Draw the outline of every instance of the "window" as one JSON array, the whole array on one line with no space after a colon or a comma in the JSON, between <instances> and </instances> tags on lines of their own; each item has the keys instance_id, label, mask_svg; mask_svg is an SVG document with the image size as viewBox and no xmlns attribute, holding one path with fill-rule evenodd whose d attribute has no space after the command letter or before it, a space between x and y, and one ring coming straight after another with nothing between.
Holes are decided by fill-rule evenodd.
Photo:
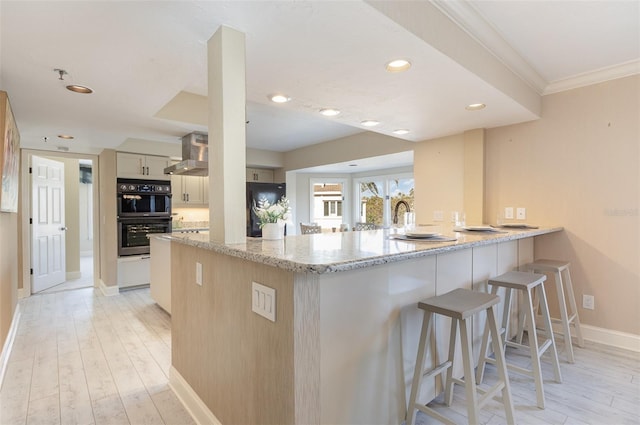
<instances>
[{"instance_id":1,"label":"window","mask_svg":"<svg viewBox=\"0 0 640 425\"><path fill-rule=\"evenodd\" d=\"M345 181L340 179L325 178L327 179L311 179L311 196L310 221L316 223L325 229L329 229L334 227L339 228L343 221L343 209Z\"/></svg>"},{"instance_id":2,"label":"window","mask_svg":"<svg viewBox=\"0 0 640 425\"><path fill-rule=\"evenodd\" d=\"M391 225L395 220L397 211L397 222L400 226L404 224L404 214L407 210L407 204L410 211L414 211L414 181L413 176L409 174L397 176L381 176L373 178L365 178L356 180L356 189L359 194L359 207L358 221L370 223L387 227Z\"/></svg>"}]
</instances>

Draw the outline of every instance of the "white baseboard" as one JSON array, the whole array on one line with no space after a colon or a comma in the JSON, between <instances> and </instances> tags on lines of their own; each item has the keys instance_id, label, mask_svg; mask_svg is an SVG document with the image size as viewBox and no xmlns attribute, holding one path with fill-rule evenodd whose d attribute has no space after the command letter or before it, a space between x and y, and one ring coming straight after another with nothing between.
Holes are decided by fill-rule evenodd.
<instances>
[{"instance_id":1,"label":"white baseboard","mask_svg":"<svg viewBox=\"0 0 640 425\"><path fill-rule=\"evenodd\" d=\"M611 330L588 325L581 325L581 329L583 334L583 338L587 340L633 351L640 352L640 335Z\"/></svg>"},{"instance_id":2,"label":"white baseboard","mask_svg":"<svg viewBox=\"0 0 640 425\"><path fill-rule=\"evenodd\" d=\"M171 366L170 371L169 384L172 389L185 408L191 415L195 422L199 425L223 425L215 416L175 368Z\"/></svg>"},{"instance_id":3,"label":"white baseboard","mask_svg":"<svg viewBox=\"0 0 640 425\"><path fill-rule=\"evenodd\" d=\"M15 338L17 330L21 316L21 311L20 304L18 303L15 310L11 325L0 356L0 389L2 386L9 359Z\"/></svg>"},{"instance_id":4,"label":"white baseboard","mask_svg":"<svg viewBox=\"0 0 640 425\"><path fill-rule=\"evenodd\" d=\"M26 297L30 296L29 292L25 289L27 288L19 288L18 291L18 299L26 298Z\"/></svg>"},{"instance_id":5,"label":"white baseboard","mask_svg":"<svg viewBox=\"0 0 640 425\"><path fill-rule=\"evenodd\" d=\"M118 286L109 286L105 285L103 281L100 278L99 282L99 286L98 286L103 295L108 296L112 296L117 295L119 294L119 290Z\"/></svg>"},{"instance_id":6,"label":"white baseboard","mask_svg":"<svg viewBox=\"0 0 640 425\"><path fill-rule=\"evenodd\" d=\"M593 342L629 350L636 352L640 352L640 335L622 332L593 326L589 325L581 324L582 335L584 339ZM561 333L563 332L562 327L560 323L552 323L554 332ZM574 343L575 343L575 328L571 325L571 331Z\"/></svg>"}]
</instances>

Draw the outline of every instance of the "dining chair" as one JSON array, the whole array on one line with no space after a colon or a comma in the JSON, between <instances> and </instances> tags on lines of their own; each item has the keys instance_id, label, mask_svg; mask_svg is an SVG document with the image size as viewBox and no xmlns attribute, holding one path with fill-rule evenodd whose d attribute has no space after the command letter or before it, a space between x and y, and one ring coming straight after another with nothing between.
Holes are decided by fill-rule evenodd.
<instances>
[{"instance_id":1,"label":"dining chair","mask_svg":"<svg viewBox=\"0 0 640 425\"><path fill-rule=\"evenodd\" d=\"M300 223L301 233L302 234L313 234L320 233L323 231L322 230L321 226L314 223L307 223L309 224Z\"/></svg>"},{"instance_id":2,"label":"dining chair","mask_svg":"<svg viewBox=\"0 0 640 425\"><path fill-rule=\"evenodd\" d=\"M356 231L367 230L375 230L379 228L375 223L361 222L355 224L354 230Z\"/></svg>"}]
</instances>

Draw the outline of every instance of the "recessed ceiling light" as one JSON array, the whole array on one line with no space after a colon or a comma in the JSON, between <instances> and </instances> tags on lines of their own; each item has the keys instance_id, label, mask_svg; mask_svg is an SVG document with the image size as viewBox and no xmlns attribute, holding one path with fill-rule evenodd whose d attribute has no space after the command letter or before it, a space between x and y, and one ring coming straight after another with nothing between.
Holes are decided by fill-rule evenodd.
<instances>
[{"instance_id":1,"label":"recessed ceiling light","mask_svg":"<svg viewBox=\"0 0 640 425\"><path fill-rule=\"evenodd\" d=\"M487 106L483 103L473 103L475 104L470 104L465 107L465 109L472 111L484 109Z\"/></svg>"},{"instance_id":2,"label":"recessed ceiling light","mask_svg":"<svg viewBox=\"0 0 640 425\"><path fill-rule=\"evenodd\" d=\"M270 95L269 98L270 100L275 103L285 103L290 101L292 99L291 98L285 95L280 94Z\"/></svg>"},{"instance_id":3,"label":"recessed ceiling light","mask_svg":"<svg viewBox=\"0 0 640 425\"><path fill-rule=\"evenodd\" d=\"M361 126L362 125L366 127L371 127L376 126L380 124L380 122L375 120L365 120L361 122Z\"/></svg>"},{"instance_id":4,"label":"recessed ceiling light","mask_svg":"<svg viewBox=\"0 0 640 425\"><path fill-rule=\"evenodd\" d=\"M319 111L322 115L332 117L330 116L335 116L341 113L340 112L340 111L336 109L328 108L324 108Z\"/></svg>"},{"instance_id":5,"label":"recessed ceiling light","mask_svg":"<svg viewBox=\"0 0 640 425\"><path fill-rule=\"evenodd\" d=\"M397 129L393 131L394 134L399 135L404 135L409 133L411 131L407 129Z\"/></svg>"},{"instance_id":6,"label":"recessed ceiling light","mask_svg":"<svg viewBox=\"0 0 640 425\"><path fill-rule=\"evenodd\" d=\"M56 136L61 139L70 140L74 139L74 136L64 134L60 134Z\"/></svg>"},{"instance_id":7,"label":"recessed ceiling light","mask_svg":"<svg viewBox=\"0 0 640 425\"><path fill-rule=\"evenodd\" d=\"M411 66L411 64L408 60L404 59L398 59L390 61L386 65L386 70L389 72L400 72L408 70Z\"/></svg>"},{"instance_id":8,"label":"recessed ceiling light","mask_svg":"<svg viewBox=\"0 0 640 425\"><path fill-rule=\"evenodd\" d=\"M94 92L91 88L84 86L78 85L72 84L74 85L67 85L66 88L70 91L77 93L84 94L90 94Z\"/></svg>"}]
</instances>

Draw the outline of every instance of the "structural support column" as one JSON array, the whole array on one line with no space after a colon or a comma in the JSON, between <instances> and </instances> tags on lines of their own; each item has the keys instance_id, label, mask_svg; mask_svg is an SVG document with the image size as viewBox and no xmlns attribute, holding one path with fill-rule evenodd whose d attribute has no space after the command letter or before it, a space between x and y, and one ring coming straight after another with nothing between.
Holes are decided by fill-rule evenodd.
<instances>
[{"instance_id":1,"label":"structural support column","mask_svg":"<svg viewBox=\"0 0 640 425\"><path fill-rule=\"evenodd\" d=\"M246 154L246 126L245 41L245 34L222 25L208 42L208 124L209 132L209 196L210 240L228 244L245 242L246 234L246 186L245 182Z\"/></svg>"},{"instance_id":2,"label":"structural support column","mask_svg":"<svg viewBox=\"0 0 640 425\"><path fill-rule=\"evenodd\" d=\"M463 136L464 140L464 196L463 204L466 215L466 222L473 224L481 224L487 222L494 222L489 218L484 217L484 159L485 129L475 129L464 132Z\"/></svg>"}]
</instances>

